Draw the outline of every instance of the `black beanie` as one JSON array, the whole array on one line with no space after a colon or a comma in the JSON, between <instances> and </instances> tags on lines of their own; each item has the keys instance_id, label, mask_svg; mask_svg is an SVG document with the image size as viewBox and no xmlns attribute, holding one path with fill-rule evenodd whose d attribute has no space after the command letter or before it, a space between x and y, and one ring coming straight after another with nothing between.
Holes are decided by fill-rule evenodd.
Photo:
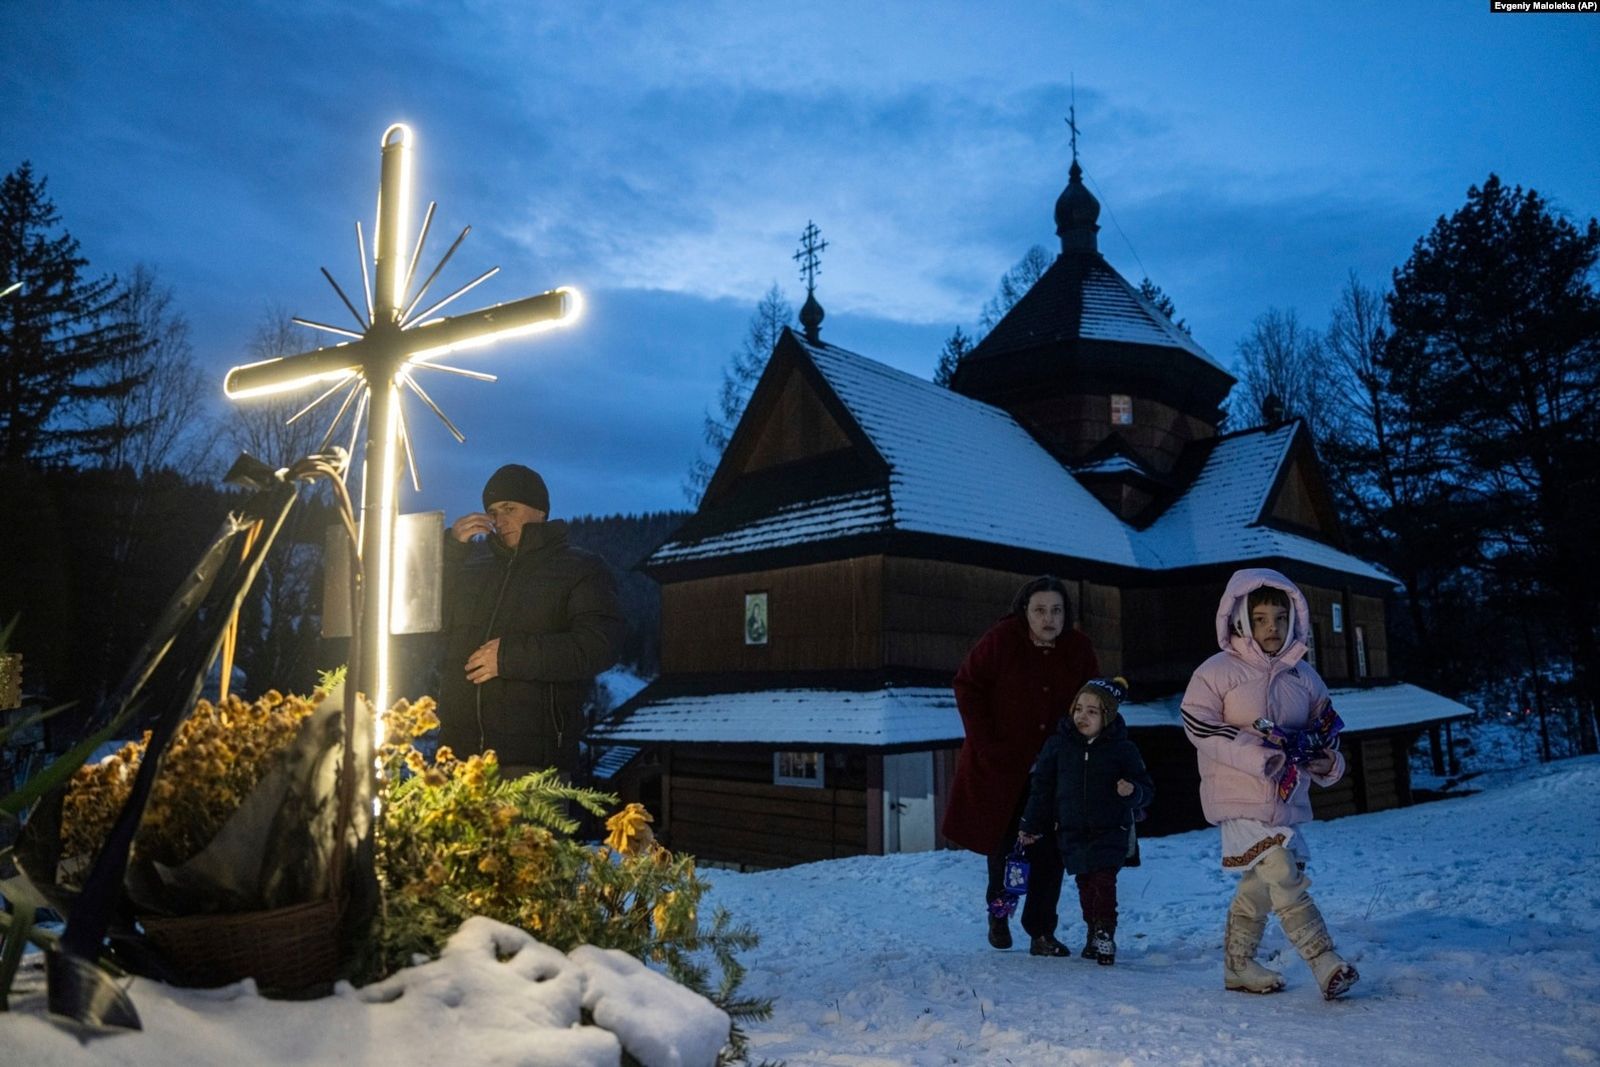
<instances>
[{"instance_id":1,"label":"black beanie","mask_svg":"<svg viewBox=\"0 0 1600 1067\"><path fill-rule=\"evenodd\" d=\"M494 503L504 501L519 503L549 514L549 499L547 487L543 479L537 472L526 466L518 464L508 464L498 469L490 478L483 489L482 500L486 511Z\"/></svg>"}]
</instances>

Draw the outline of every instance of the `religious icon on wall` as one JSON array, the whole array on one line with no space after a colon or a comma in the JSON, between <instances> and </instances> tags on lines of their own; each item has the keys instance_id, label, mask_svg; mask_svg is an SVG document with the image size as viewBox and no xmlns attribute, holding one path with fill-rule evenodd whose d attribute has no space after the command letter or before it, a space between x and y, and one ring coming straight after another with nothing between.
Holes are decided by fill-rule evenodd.
<instances>
[{"instance_id":1,"label":"religious icon on wall","mask_svg":"<svg viewBox=\"0 0 1600 1067\"><path fill-rule=\"evenodd\" d=\"M764 592L745 593L744 618L744 644L749 645L766 645L768 641L768 593Z\"/></svg>"}]
</instances>

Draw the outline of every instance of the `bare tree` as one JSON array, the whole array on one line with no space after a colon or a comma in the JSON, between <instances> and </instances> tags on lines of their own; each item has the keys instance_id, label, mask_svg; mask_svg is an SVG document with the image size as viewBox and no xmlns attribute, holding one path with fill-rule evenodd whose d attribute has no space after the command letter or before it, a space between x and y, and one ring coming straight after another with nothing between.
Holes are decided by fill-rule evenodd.
<instances>
[{"instance_id":1,"label":"bare tree","mask_svg":"<svg viewBox=\"0 0 1600 1067\"><path fill-rule=\"evenodd\" d=\"M1041 245L1034 245L1001 278L996 292L984 306L979 319L979 336L987 334L1028 291L1048 269L1054 260Z\"/></svg>"},{"instance_id":2,"label":"bare tree","mask_svg":"<svg viewBox=\"0 0 1600 1067\"><path fill-rule=\"evenodd\" d=\"M1302 326L1294 309L1282 311L1274 307L1257 317L1237 348L1241 380L1229 396L1228 423L1237 429L1297 417L1304 419L1317 441L1325 436L1331 406L1327 381L1323 371L1324 358L1322 340L1316 332Z\"/></svg>"},{"instance_id":3,"label":"bare tree","mask_svg":"<svg viewBox=\"0 0 1600 1067\"><path fill-rule=\"evenodd\" d=\"M287 421L312 398L297 393L248 399L236 402L229 416L224 436L230 445L276 467L289 465L316 449L327 427L316 421L318 416L326 417L320 410L291 424ZM294 324L289 314L279 307L269 305L264 311L247 349L255 361L296 354L316 347L317 341L308 331Z\"/></svg>"},{"instance_id":4,"label":"bare tree","mask_svg":"<svg viewBox=\"0 0 1600 1067\"><path fill-rule=\"evenodd\" d=\"M217 427L206 402L206 389L194 360L187 319L175 308L172 287L161 284L153 268L139 263L131 271L118 307L118 316L146 342L141 347L128 349L106 371L113 379L132 378L141 382L129 392L108 398L105 405L115 442L103 458L104 465L115 469L127 466L137 478L164 467L191 476L206 471L215 448Z\"/></svg>"}]
</instances>

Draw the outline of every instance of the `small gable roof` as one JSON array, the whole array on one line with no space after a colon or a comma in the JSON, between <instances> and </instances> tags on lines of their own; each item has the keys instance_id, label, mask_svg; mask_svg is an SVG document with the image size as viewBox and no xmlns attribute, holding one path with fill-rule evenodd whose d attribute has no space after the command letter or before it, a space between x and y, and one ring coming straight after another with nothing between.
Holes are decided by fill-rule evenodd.
<instances>
[{"instance_id":1,"label":"small gable roof","mask_svg":"<svg viewBox=\"0 0 1600 1067\"><path fill-rule=\"evenodd\" d=\"M1277 557L1302 562L1391 584L1395 579L1380 567L1323 542L1266 524L1272 493L1293 453L1300 424L1290 423L1275 427L1246 431L1218 440L1188 490L1139 535L1141 544L1157 567L1166 568Z\"/></svg>"}]
</instances>

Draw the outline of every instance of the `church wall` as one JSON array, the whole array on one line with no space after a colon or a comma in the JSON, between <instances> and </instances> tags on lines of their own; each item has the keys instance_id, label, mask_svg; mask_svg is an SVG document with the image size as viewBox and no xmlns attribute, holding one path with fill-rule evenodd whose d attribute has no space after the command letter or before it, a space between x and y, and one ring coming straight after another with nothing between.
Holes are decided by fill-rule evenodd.
<instances>
[{"instance_id":1,"label":"church wall","mask_svg":"<svg viewBox=\"0 0 1600 1067\"><path fill-rule=\"evenodd\" d=\"M662 673L725 671L864 669L882 665L883 556L872 556L662 584ZM766 645L746 644L744 627L745 594L766 592L768 637Z\"/></svg>"},{"instance_id":2,"label":"church wall","mask_svg":"<svg viewBox=\"0 0 1600 1067\"><path fill-rule=\"evenodd\" d=\"M1126 674L1133 688L1132 699L1139 700L1183 691L1197 665L1219 650L1214 622L1222 586L1213 580L1199 583L1122 590Z\"/></svg>"},{"instance_id":3,"label":"church wall","mask_svg":"<svg viewBox=\"0 0 1600 1067\"><path fill-rule=\"evenodd\" d=\"M1061 449L1071 459L1079 458L1114 432L1120 435L1151 468L1160 473L1170 473L1188 443L1216 435L1213 426L1162 403L1133 395L1133 424L1114 426L1110 420L1110 396L1106 394L1072 394L1036 398L1021 398L1005 405L1015 417Z\"/></svg>"},{"instance_id":4,"label":"church wall","mask_svg":"<svg viewBox=\"0 0 1600 1067\"><path fill-rule=\"evenodd\" d=\"M1359 679L1352 666L1355 659L1352 649L1356 625L1363 627L1367 657L1367 680L1389 679L1385 607L1382 598L1353 594L1348 596L1341 590L1309 585L1301 585L1311 609L1315 637L1313 663L1324 679L1335 685L1358 684ZM1342 632L1333 632L1332 610L1335 603L1342 605L1344 624Z\"/></svg>"},{"instance_id":5,"label":"church wall","mask_svg":"<svg viewBox=\"0 0 1600 1067\"><path fill-rule=\"evenodd\" d=\"M869 848L869 802L872 764L881 757L864 751L827 753L823 788L773 785L773 748L760 746L679 746L670 752L664 786L667 799L659 832L670 847L708 861L763 869L882 851Z\"/></svg>"},{"instance_id":6,"label":"church wall","mask_svg":"<svg viewBox=\"0 0 1600 1067\"><path fill-rule=\"evenodd\" d=\"M1007 613L1019 586L1037 575L946 562L887 557L884 569L884 662L887 666L926 669L954 673L969 649L995 621ZM1114 672L1120 666L1121 646L1120 593L1113 587L1075 581L1064 575L1074 615L1094 645L1103 670Z\"/></svg>"}]
</instances>

